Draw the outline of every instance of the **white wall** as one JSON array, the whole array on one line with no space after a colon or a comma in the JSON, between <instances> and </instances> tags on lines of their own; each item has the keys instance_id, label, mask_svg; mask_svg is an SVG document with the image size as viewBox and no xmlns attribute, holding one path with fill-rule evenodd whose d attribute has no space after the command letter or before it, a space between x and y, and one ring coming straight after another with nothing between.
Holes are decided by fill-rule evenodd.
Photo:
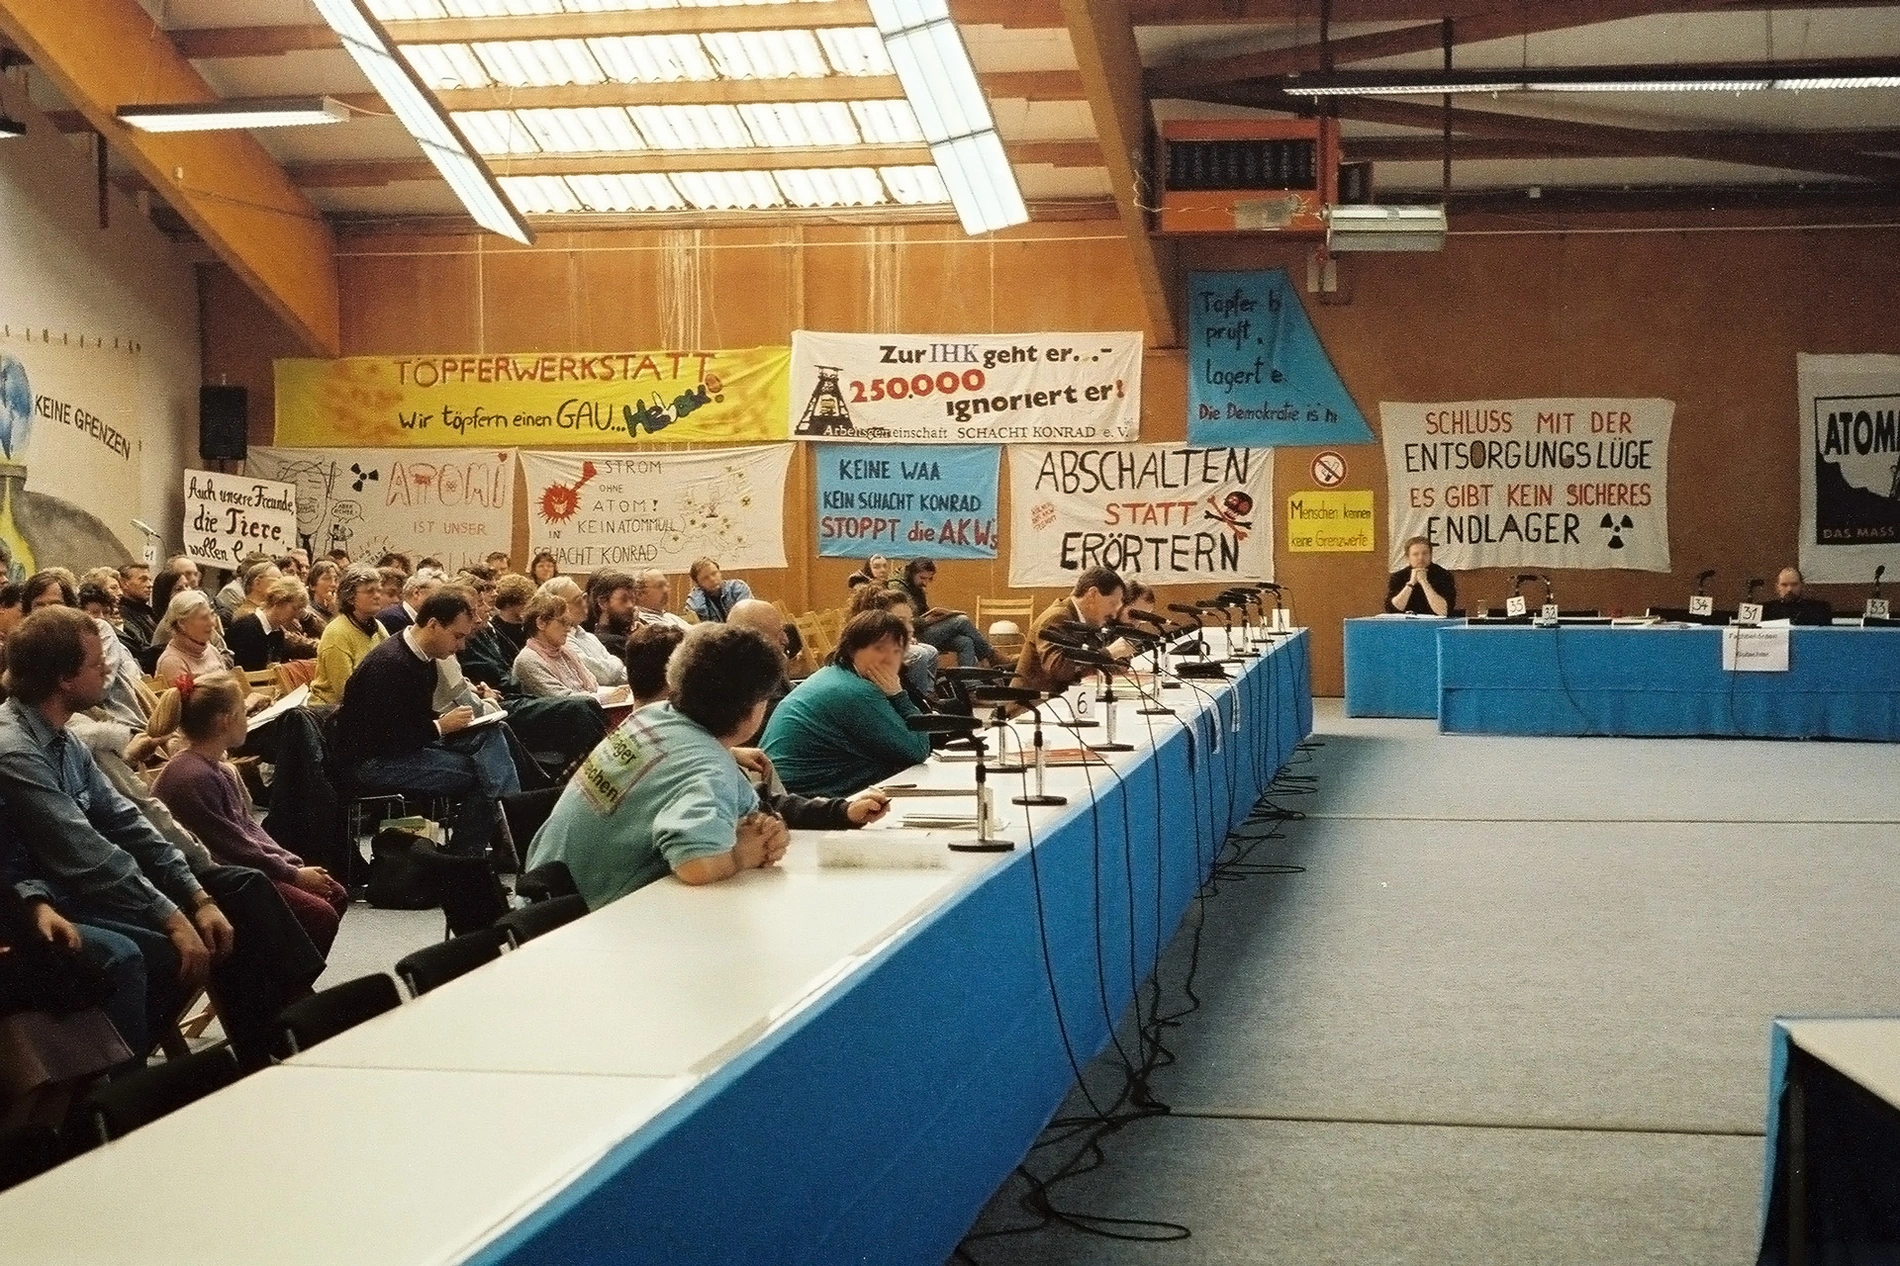
<instances>
[{"instance_id":1,"label":"white wall","mask_svg":"<svg viewBox=\"0 0 1900 1266\"><path fill-rule=\"evenodd\" d=\"M196 460L197 398L201 368L197 286L190 248L170 240L139 213L134 203L114 190L109 193L109 228L99 229L94 169L87 149L60 135L11 80L0 79L0 98L9 114L29 124L26 137L0 141L0 325L103 339L128 339L140 346L141 498L121 518L134 514L164 533L166 553L178 548L183 465ZM130 525L114 520L109 527L124 535Z\"/></svg>"}]
</instances>

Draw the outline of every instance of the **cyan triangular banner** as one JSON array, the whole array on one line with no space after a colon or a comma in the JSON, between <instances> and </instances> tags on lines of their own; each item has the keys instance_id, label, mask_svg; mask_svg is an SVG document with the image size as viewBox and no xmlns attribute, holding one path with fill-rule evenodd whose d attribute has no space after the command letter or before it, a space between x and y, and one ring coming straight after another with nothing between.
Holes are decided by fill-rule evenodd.
<instances>
[{"instance_id":1,"label":"cyan triangular banner","mask_svg":"<svg viewBox=\"0 0 1900 1266\"><path fill-rule=\"evenodd\" d=\"M1196 445L1255 447L1312 446L1375 442L1368 423L1337 374L1284 268L1265 271L1193 273L1188 277L1189 442Z\"/></svg>"}]
</instances>

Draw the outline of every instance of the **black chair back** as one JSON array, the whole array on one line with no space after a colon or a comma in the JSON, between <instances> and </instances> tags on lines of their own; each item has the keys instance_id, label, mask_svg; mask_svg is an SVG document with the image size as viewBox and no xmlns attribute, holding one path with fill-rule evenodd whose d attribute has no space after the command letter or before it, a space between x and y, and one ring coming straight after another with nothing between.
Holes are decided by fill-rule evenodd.
<instances>
[{"instance_id":1,"label":"black chair back","mask_svg":"<svg viewBox=\"0 0 1900 1266\"><path fill-rule=\"evenodd\" d=\"M231 1047L223 1045L151 1066L133 1075L111 1082L90 1093L84 1109L100 1143L110 1142L239 1080L243 1072Z\"/></svg>"},{"instance_id":2,"label":"black chair back","mask_svg":"<svg viewBox=\"0 0 1900 1266\"><path fill-rule=\"evenodd\" d=\"M384 973L356 978L323 990L288 1006L279 1015L278 1059L284 1059L310 1048L367 1020L401 1005L401 997L394 979Z\"/></svg>"},{"instance_id":3,"label":"black chair back","mask_svg":"<svg viewBox=\"0 0 1900 1266\"><path fill-rule=\"evenodd\" d=\"M498 926L506 929L512 943L517 948L526 942L586 915L589 910L584 898L576 894L537 903L511 912L499 921Z\"/></svg>"},{"instance_id":4,"label":"black chair back","mask_svg":"<svg viewBox=\"0 0 1900 1266\"><path fill-rule=\"evenodd\" d=\"M510 942L507 928L497 926L464 935L413 952L397 962L395 972L413 997L418 997L499 957Z\"/></svg>"},{"instance_id":5,"label":"black chair back","mask_svg":"<svg viewBox=\"0 0 1900 1266\"><path fill-rule=\"evenodd\" d=\"M557 786L505 795L500 800L502 813L518 852L524 860L534 836L551 815L564 787Z\"/></svg>"},{"instance_id":6,"label":"black chair back","mask_svg":"<svg viewBox=\"0 0 1900 1266\"><path fill-rule=\"evenodd\" d=\"M55 1167L63 1157L60 1136L51 1126L39 1123L27 1123L0 1128L0 1191L4 1191Z\"/></svg>"},{"instance_id":7,"label":"black chair back","mask_svg":"<svg viewBox=\"0 0 1900 1266\"><path fill-rule=\"evenodd\" d=\"M553 861L528 871L516 880L515 894L530 903L539 903L559 898L579 895L579 891L570 871L564 862Z\"/></svg>"}]
</instances>

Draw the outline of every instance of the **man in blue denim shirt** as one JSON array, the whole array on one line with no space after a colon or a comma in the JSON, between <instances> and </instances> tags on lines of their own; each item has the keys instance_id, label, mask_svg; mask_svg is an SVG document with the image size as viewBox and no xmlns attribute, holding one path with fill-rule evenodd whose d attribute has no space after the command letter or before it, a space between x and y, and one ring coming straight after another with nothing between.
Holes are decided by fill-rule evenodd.
<instances>
[{"instance_id":1,"label":"man in blue denim shirt","mask_svg":"<svg viewBox=\"0 0 1900 1266\"><path fill-rule=\"evenodd\" d=\"M155 1037L199 986L210 983L234 1047L248 1064L263 1062L276 1009L308 989L324 962L290 917L266 879L245 867L216 867L196 877L185 859L105 778L82 743L65 730L70 715L101 702L108 675L101 639L90 617L66 607L49 607L26 618L7 640L9 700L0 709L0 794L12 833L30 859L30 876L15 884L22 897L47 901L70 920L131 938L146 961L148 1032ZM239 952L239 934L213 894L234 910L247 934Z\"/></svg>"}]
</instances>

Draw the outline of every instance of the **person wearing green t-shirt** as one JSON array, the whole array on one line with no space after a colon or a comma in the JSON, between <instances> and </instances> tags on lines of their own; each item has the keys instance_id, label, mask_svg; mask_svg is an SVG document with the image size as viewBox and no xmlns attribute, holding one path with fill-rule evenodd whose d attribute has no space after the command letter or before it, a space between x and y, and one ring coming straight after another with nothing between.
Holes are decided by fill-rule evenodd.
<instances>
[{"instance_id":1,"label":"person wearing green t-shirt","mask_svg":"<svg viewBox=\"0 0 1900 1266\"><path fill-rule=\"evenodd\" d=\"M888 610L867 610L846 623L831 662L795 687L773 710L762 744L787 788L802 795L850 795L927 758L931 750L928 735L909 730L905 719L919 711L903 688L900 675L910 634L904 620Z\"/></svg>"}]
</instances>

